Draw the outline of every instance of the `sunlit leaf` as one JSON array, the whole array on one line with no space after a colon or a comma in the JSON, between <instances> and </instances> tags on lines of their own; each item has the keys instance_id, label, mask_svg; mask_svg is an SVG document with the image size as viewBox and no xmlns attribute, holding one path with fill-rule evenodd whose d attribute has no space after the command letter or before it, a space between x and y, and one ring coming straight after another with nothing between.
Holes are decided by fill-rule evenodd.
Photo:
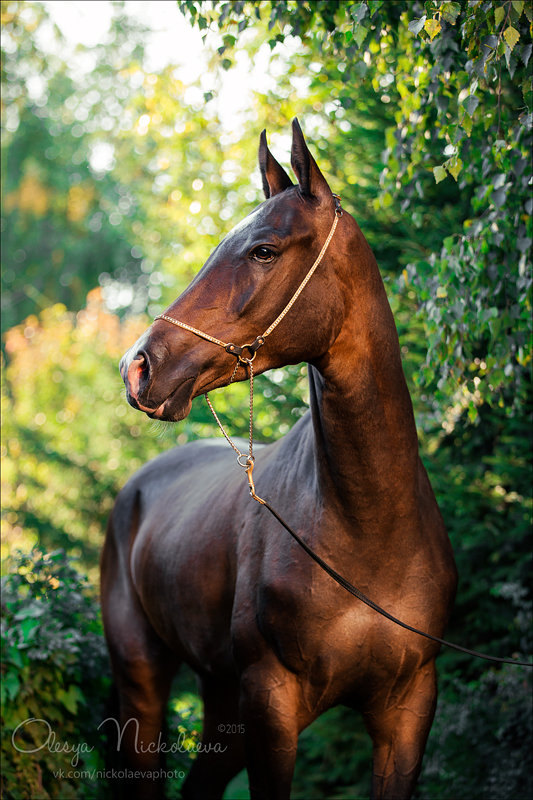
<instances>
[{"instance_id":1,"label":"sunlit leaf","mask_svg":"<svg viewBox=\"0 0 533 800\"><path fill-rule=\"evenodd\" d=\"M455 180L457 180L459 174L463 166L463 162L456 156L453 157L446 162L446 167Z\"/></svg>"},{"instance_id":2,"label":"sunlit leaf","mask_svg":"<svg viewBox=\"0 0 533 800\"><path fill-rule=\"evenodd\" d=\"M436 183L438 183L445 179L447 175L446 169L442 166L437 166L433 168L433 171Z\"/></svg>"},{"instance_id":3,"label":"sunlit leaf","mask_svg":"<svg viewBox=\"0 0 533 800\"><path fill-rule=\"evenodd\" d=\"M510 26L505 29L504 33L504 37L511 51L512 51L515 46L521 37L519 33L514 27Z\"/></svg>"},{"instance_id":4,"label":"sunlit leaf","mask_svg":"<svg viewBox=\"0 0 533 800\"><path fill-rule=\"evenodd\" d=\"M437 34L441 31L441 25L439 20L432 18L426 20L424 24L424 28L429 35L432 41Z\"/></svg>"},{"instance_id":5,"label":"sunlit leaf","mask_svg":"<svg viewBox=\"0 0 533 800\"><path fill-rule=\"evenodd\" d=\"M365 40L368 34L368 30L363 25L359 25L355 28L354 35L354 40L359 47L360 47Z\"/></svg>"}]
</instances>

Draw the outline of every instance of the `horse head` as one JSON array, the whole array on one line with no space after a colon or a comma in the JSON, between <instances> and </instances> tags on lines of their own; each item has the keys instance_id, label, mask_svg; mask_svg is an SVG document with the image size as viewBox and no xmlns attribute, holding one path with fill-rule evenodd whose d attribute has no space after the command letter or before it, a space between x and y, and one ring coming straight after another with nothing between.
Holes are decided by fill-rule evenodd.
<instances>
[{"instance_id":1,"label":"horse head","mask_svg":"<svg viewBox=\"0 0 533 800\"><path fill-rule=\"evenodd\" d=\"M237 349L258 339L287 304L321 250L339 210L336 200L308 148L297 120L293 120L291 162L297 181L295 185L268 149L264 130L260 137L259 164L266 199L236 226L219 244L189 286L148 329L122 358L120 367L129 403L154 418L175 421L187 417L194 397L230 383L236 364L231 348L217 347L213 341L235 343ZM245 356L254 356L254 372L258 374L272 368L303 361L313 362L327 351L342 325L343 288L335 269L336 260L330 249L288 320L284 320L266 341L260 341L257 350L245 349ZM168 323L175 320L207 334L207 339L189 330ZM244 379L246 370L237 370L237 379ZM336 248L343 237L341 232L336 235Z\"/></svg>"}]
</instances>

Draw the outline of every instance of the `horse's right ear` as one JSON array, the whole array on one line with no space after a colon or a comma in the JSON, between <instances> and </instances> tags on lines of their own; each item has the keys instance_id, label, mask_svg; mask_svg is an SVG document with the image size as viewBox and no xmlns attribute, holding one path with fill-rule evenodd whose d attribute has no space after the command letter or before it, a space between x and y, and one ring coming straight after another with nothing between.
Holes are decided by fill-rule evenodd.
<instances>
[{"instance_id":1,"label":"horse's right ear","mask_svg":"<svg viewBox=\"0 0 533 800\"><path fill-rule=\"evenodd\" d=\"M268 148L266 138L266 132L264 129L260 135L259 154L259 163L261 174L264 194L267 199L279 193L293 185L289 177L283 168L272 155Z\"/></svg>"}]
</instances>

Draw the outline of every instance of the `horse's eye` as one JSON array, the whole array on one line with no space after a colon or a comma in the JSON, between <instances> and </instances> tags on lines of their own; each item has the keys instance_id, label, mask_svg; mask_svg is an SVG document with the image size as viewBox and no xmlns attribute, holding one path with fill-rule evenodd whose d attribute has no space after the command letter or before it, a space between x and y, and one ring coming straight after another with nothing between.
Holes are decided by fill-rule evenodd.
<instances>
[{"instance_id":1,"label":"horse's eye","mask_svg":"<svg viewBox=\"0 0 533 800\"><path fill-rule=\"evenodd\" d=\"M273 260L275 256L275 252L266 246L258 246L253 250L252 255L254 259L263 263L269 262Z\"/></svg>"}]
</instances>

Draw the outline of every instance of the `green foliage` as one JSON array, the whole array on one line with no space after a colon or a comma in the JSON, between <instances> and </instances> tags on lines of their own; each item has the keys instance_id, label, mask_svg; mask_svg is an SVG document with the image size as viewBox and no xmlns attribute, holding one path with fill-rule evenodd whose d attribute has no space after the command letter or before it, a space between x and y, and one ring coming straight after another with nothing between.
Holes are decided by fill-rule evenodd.
<instances>
[{"instance_id":1,"label":"green foliage","mask_svg":"<svg viewBox=\"0 0 533 800\"><path fill-rule=\"evenodd\" d=\"M480 424L475 426L468 425L467 413L459 407L444 420L449 430L429 440L425 459L442 513L448 523L459 574L459 590L448 634L453 641L464 642L495 656L518 651L525 655L533 651L533 643L528 622L531 618L530 568L532 503L530 480L531 469L530 416L507 419L504 411L483 406L480 410ZM442 667L454 674L460 669L463 678L476 679L481 673L483 663L462 655L444 651L441 656Z\"/></svg>"},{"instance_id":2,"label":"green foliage","mask_svg":"<svg viewBox=\"0 0 533 800\"><path fill-rule=\"evenodd\" d=\"M124 47L128 37L138 40L127 21L122 19L114 31L113 49L101 47L88 57L95 60L95 68L86 78L74 77L57 56L47 57L34 44L50 26L46 13L40 4L2 2L2 81L5 122L2 137L2 170L3 176L2 213L3 252L2 289L2 329L7 329L30 314L61 301L74 310L82 306L87 292L96 286L104 264L108 275L121 282L133 285L142 277L140 252L133 250L131 233L122 222L124 210L133 213L135 206L123 186L93 159L102 145L112 154L112 144L104 142L124 107L117 99L127 100L132 91L124 80L118 88L110 76L114 71L109 56ZM138 311L146 306L146 287L141 283L135 292ZM30 96L28 72L39 86ZM57 28L54 32L56 48L64 46Z\"/></svg>"},{"instance_id":3,"label":"green foliage","mask_svg":"<svg viewBox=\"0 0 533 800\"><path fill-rule=\"evenodd\" d=\"M78 47L78 54L94 67L80 74L55 56L48 58L35 44L51 24L40 4L11 0L2 4L2 82L6 122L2 136L2 229L3 233L2 320L3 331L59 301L72 311L82 309L87 293L100 283L109 308L120 312L156 314L185 287L235 218L244 215L259 198L259 189L250 187L249 174L255 169L256 145L250 138L246 148L222 130L216 113L203 112L203 93L199 86L185 86L170 66L155 75L143 66L143 41L146 31L131 21L117 3L108 41L93 48ZM54 32L56 51L65 45L58 29ZM33 90L30 95L26 71L33 69ZM226 143L224 148L211 146L218 138Z\"/></svg>"},{"instance_id":4,"label":"green foliage","mask_svg":"<svg viewBox=\"0 0 533 800\"><path fill-rule=\"evenodd\" d=\"M2 679L1 690L2 712L2 796L15 800L41 800L74 798L91 800L108 796L108 786L102 775L113 763L113 752L109 763L105 758L107 731L102 721L118 713L110 704L111 679L98 602L87 578L80 573L62 549L47 553L38 546L28 553L14 552L4 565L8 572L2 579ZM168 798L179 798L183 778L195 757L201 734L201 701L194 692L195 684L186 671L175 680L167 715L168 747L174 746L167 758L166 770L175 774L167 788Z\"/></svg>"},{"instance_id":5,"label":"green foliage","mask_svg":"<svg viewBox=\"0 0 533 800\"><path fill-rule=\"evenodd\" d=\"M178 800L181 796L182 777L187 773L196 757L201 740L203 711L202 702L196 693L196 687L193 681L191 686L187 686L187 676L180 675L174 684L174 691L168 707L167 716L168 743L170 748L174 745L174 750L167 757L166 769L175 773L178 777L169 782L166 788L166 795L169 800Z\"/></svg>"},{"instance_id":6,"label":"green foliage","mask_svg":"<svg viewBox=\"0 0 533 800\"><path fill-rule=\"evenodd\" d=\"M83 770L103 769L103 759L97 727L103 718L104 702L110 683L98 605L85 577L76 571L60 549L49 554L39 548L28 554L14 554L9 564L10 573L2 579L2 762L2 795L17 800L41 798L89 798L94 796L94 784L73 774ZM57 777L61 769L65 777Z\"/></svg>"},{"instance_id":7,"label":"green foliage","mask_svg":"<svg viewBox=\"0 0 533 800\"><path fill-rule=\"evenodd\" d=\"M114 497L134 468L159 451L159 443L152 435L141 437L151 426L125 404L117 367L120 354L145 326L145 320L131 320L122 326L118 318L105 310L101 304L100 290L94 290L84 311L75 316L59 305L49 308L41 316L28 318L24 325L11 329L5 339L9 363L4 372L3 404L4 414L3 456L6 462L3 477L4 546L14 547L22 545L28 549L38 543L49 549L61 547L80 558L87 568L96 569L105 525Z\"/></svg>"},{"instance_id":8,"label":"green foliage","mask_svg":"<svg viewBox=\"0 0 533 800\"><path fill-rule=\"evenodd\" d=\"M439 705L427 748L424 768L415 797L427 800L441 800L446 785L446 797L463 798L494 798L500 800L513 800L530 797L533 791L533 758L530 744L533 733L532 725L531 672L507 667L501 671L490 670L475 684L458 683L449 689Z\"/></svg>"},{"instance_id":9,"label":"green foliage","mask_svg":"<svg viewBox=\"0 0 533 800\"><path fill-rule=\"evenodd\" d=\"M450 174L468 203L456 229L449 232L439 249L408 264L406 277L415 292L424 321L428 345L426 364L417 375L419 385L432 387L436 407L442 409L457 388L476 378L476 401L470 406L470 420L475 421L478 406L483 403L499 404L515 414L528 392L530 357L528 330L531 311L531 264L529 256L532 239L530 180L530 161L532 114L524 93L521 101L517 88L528 81L532 31L526 20L509 1L505 6L510 19L521 20L522 51L512 56L493 23L492 4L478 3L457 14L456 22L444 24L436 42L416 41L418 72L414 86L410 65L405 64L402 79L410 94L402 93L402 138L389 136L388 175L412 197L439 148L449 159L432 169L438 183ZM436 19L447 4L433 3ZM416 110L408 115L415 89Z\"/></svg>"},{"instance_id":10,"label":"green foliage","mask_svg":"<svg viewBox=\"0 0 533 800\"><path fill-rule=\"evenodd\" d=\"M292 796L297 800L324 797L340 800L351 800L368 796L370 787L372 752L371 743L361 717L352 710L338 705L326 712L301 734L292 790Z\"/></svg>"}]
</instances>

